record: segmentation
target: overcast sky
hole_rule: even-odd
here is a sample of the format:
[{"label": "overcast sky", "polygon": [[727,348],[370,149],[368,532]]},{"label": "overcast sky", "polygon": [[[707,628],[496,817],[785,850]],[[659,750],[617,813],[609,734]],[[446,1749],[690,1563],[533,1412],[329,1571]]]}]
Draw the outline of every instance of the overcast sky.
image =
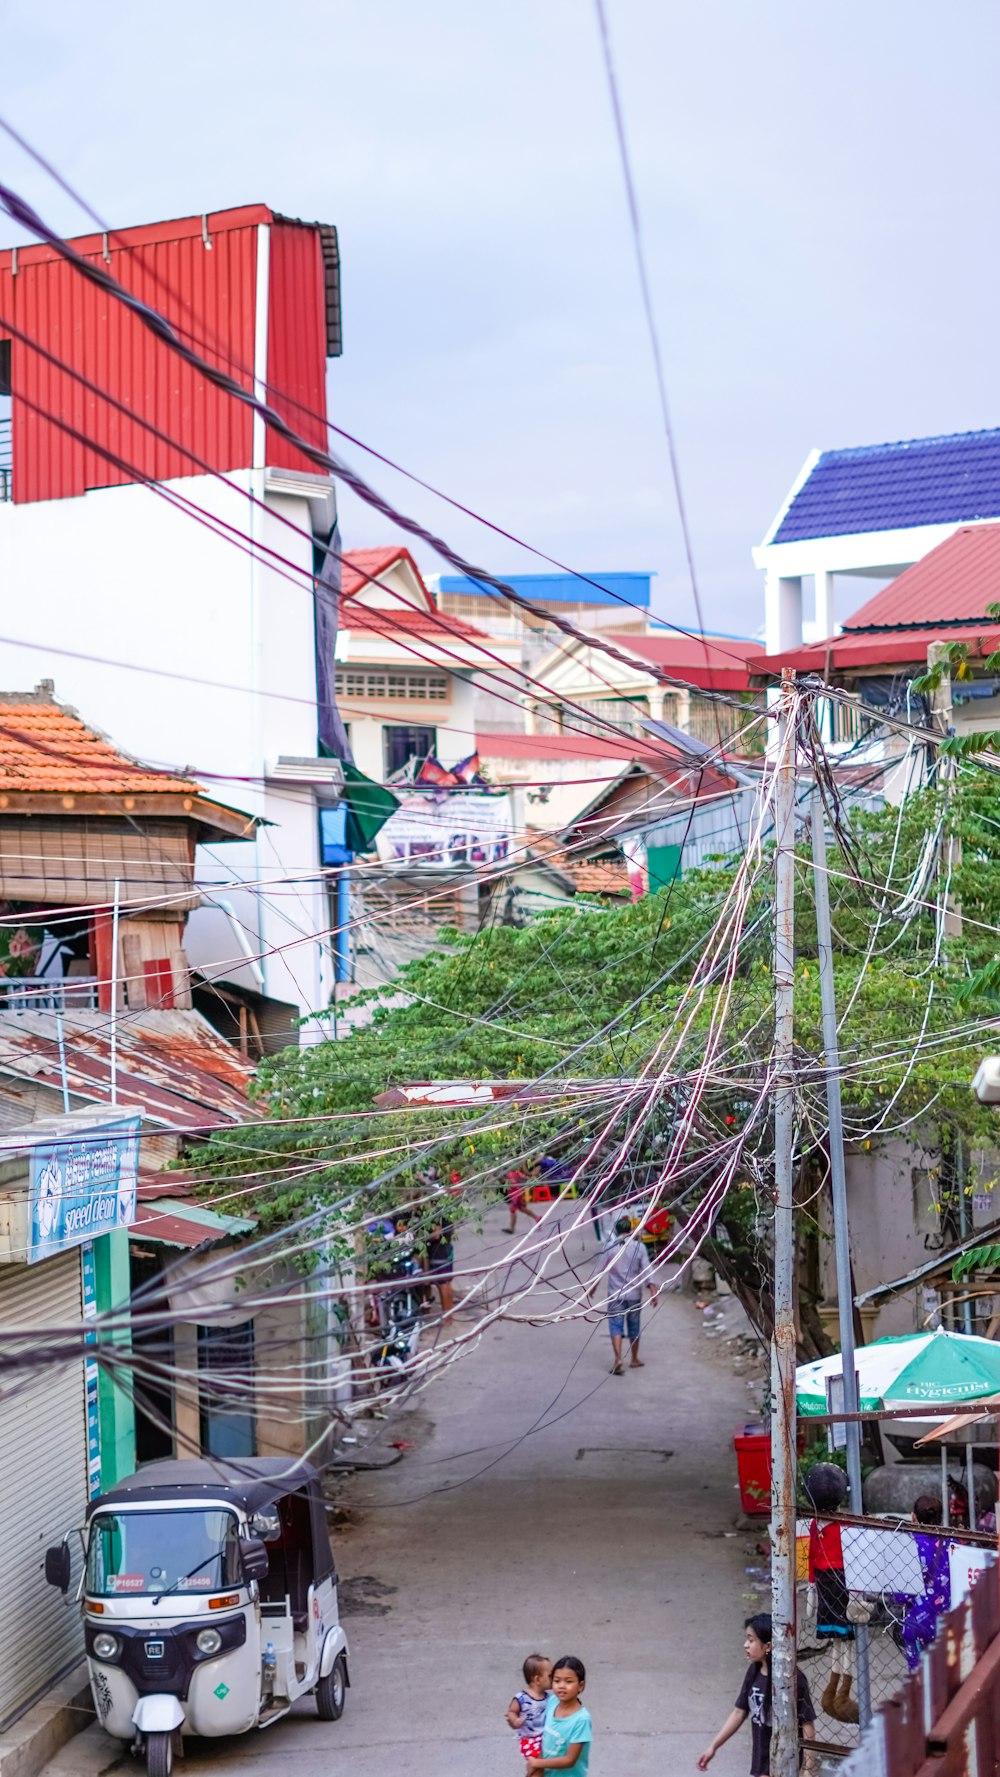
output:
[{"label": "overcast sky", "polygon": [[[331,418],[529,543],[583,570],[653,569],[657,609],[684,624],[693,613],[658,411],[592,0],[177,0],[168,8],[39,0],[7,12],[1,108],[116,227],[252,201],[339,225],[343,263],[345,355],[330,367]],[[840,0],[836,7],[769,0],[607,0],[638,189],[707,627],[752,634],[762,620],[762,586],[749,558],[809,450],[998,424],[996,190],[1000,11],[991,0]],[[370,470],[381,489],[494,571],[528,571],[534,560],[376,465]],[[69,200],[4,141],[2,173],[67,234],[88,226]],[[341,509],[346,547],[392,540],[383,520],[345,497]]]}]

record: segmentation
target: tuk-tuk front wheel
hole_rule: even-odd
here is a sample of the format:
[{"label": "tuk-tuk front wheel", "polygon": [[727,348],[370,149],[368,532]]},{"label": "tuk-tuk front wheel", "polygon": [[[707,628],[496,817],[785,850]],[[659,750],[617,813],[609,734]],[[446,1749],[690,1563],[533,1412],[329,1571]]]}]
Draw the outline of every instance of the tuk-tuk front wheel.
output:
[{"label": "tuk-tuk front wheel", "polygon": [[[326,1721],[337,1721],[341,1716],[345,1707],[347,1679],[345,1657],[341,1654],[337,1658],[329,1674],[318,1681],[315,1692],[317,1711],[320,1719]],[[170,1777],[167,1772],[162,1777]]]},{"label": "tuk-tuk front wheel", "polygon": [[145,1743],[146,1765],[148,1777],[171,1777],[173,1758],[173,1734],[169,1732],[152,1732],[147,1734]]}]

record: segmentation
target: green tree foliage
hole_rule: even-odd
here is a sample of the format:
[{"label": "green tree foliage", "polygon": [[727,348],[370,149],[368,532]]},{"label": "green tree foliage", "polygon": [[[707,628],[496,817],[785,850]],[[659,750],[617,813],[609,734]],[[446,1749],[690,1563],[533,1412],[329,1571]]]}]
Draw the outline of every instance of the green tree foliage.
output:
[{"label": "green tree foliage", "polygon": [[[527,1101],[492,1110],[377,1112],[376,1099],[394,1085],[431,1080],[586,1080],[635,1076],[672,1020],[733,882],[737,863],[721,860],[632,905],[583,901],[521,928],[492,926],[474,936],[444,933],[441,949],[405,967],[390,991],[365,995],[371,1022],[335,1042],[324,1023],[323,1039],[262,1063],[256,1089],[263,1122],[217,1139],[205,1159],[215,1195],[220,1177],[269,1224],[287,1220],[325,1202],[382,1209],[413,1193],[416,1172],[429,1160],[468,1179],[498,1178],[520,1156],[580,1142],[597,1127],[597,1113],[565,1107],[542,1114]],[[968,1089],[977,1047],[954,1027],[996,1014],[1000,1000],[1000,826],[994,777],[963,761],[953,784],[930,787],[898,807],[851,817],[843,849],[830,845],[830,877],[845,1112],[849,1138],[862,1144],[905,1124],[925,1144],[991,1139],[992,1121]],[[765,867],[753,888],[722,1060],[713,1072],[689,1156],[710,1162],[720,1137],[740,1127],[766,1064],[772,1040],[772,874]],[[796,895],[796,1041],[799,1054],[805,1148],[819,1149],[825,1124],[819,983],[808,837],[800,848]],[[719,1236],[747,1277],[761,1274],[760,1238],[767,1225],[767,1117],[757,1120],[749,1145],[757,1156],[758,1188],[731,1191],[719,1225]],[[961,841],[949,888],[965,914],[961,934],[943,938],[939,929],[940,833]],[[685,1042],[679,1067],[691,1073],[702,1059],[714,985]],[[680,1092],[670,1089],[658,1125],[644,1137],[647,1158],[661,1140]]]}]

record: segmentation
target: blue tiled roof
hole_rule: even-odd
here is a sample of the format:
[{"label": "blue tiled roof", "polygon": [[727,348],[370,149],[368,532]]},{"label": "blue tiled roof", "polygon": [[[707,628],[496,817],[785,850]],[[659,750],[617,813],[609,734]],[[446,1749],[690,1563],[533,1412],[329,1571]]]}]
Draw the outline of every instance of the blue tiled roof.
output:
[{"label": "blue tiled roof", "polygon": [[[634,606],[649,607],[651,573],[627,571],[617,571],[610,573],[593,572],[583,577],[567,573],[513,575],[504,577],[507,583],[525,598],[548,602],[577,601],[596,604],[626,603]],[[492,590],[480,582],[463,576],[441,575],[439,583],[440,592],[446,594],[457,593],[478,594]]]},{"label": "blue tiled roof", "polygon": [[782,543],[831,536],[1000,517],[1000,428],[903,442],[823,452],[789,507],[772,541]]}]

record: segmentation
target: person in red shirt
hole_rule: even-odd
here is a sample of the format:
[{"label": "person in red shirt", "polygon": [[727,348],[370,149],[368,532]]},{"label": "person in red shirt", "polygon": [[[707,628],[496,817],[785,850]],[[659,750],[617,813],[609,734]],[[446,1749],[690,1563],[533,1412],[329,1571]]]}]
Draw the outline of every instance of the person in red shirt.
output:
[{"label": "person in red shirt", "polygon": [[510,1214],[510,1225],[504,1232],[510,1235],[515,1233],[518,1214],[524,1215],[529,1221],[536,1222],[540,1219],[527,1205],[527,1188],[531,1182],[529,1175],[523,1171],[516,1169],[507,1172],[507,1197]]},{"label": "person in red shirt", "polygon": [[[819,1523],[815,1517],[810,1523],[808,1580],[816,1588],[817,1608],[816,1637],[831,1644],[831,1665],[829,1678],[820,1700],[822,1711],[835,1720],[853,1723],[858,1722],[858,1706],[851,1693],[855,1670],[855,1629],[848,1617],[849,1595],[845,1578],[840,1526],[835,1522]],[[847,1478],[842,1470],[833,1463],[819,1463],[812,1466],[804,1477],[804,1490],[816,1512],[828,1520],[841,1510],[848,1493]]]}]

